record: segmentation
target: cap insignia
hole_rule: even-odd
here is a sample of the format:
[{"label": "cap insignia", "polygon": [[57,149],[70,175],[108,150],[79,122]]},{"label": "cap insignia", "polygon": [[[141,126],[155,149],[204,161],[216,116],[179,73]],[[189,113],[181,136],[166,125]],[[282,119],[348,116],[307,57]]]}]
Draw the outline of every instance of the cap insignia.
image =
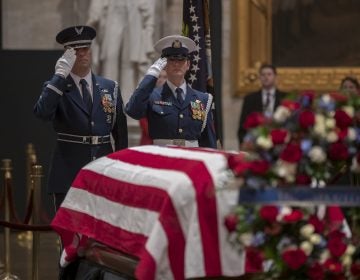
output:
[{"label": "cap insignia", "polygon": [[78,35],[81,35],[82,31],[83,31],[84,27],[80,27],[80,28],[75,27],[75,30]]},{"label": "cap insignia", "polygon": [[181,42],[178,40],[176,40],[172,43],[172,47],[175,48],[181,48],[182,46]]}]

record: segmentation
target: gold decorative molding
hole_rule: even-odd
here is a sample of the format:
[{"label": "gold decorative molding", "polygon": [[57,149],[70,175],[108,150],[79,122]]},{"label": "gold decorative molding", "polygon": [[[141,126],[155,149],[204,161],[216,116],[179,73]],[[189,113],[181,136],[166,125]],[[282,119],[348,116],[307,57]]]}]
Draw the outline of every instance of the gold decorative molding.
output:
[{"label": "gold decorative molding", "polygon": [[[320,92],[333,91],[338,89],[342,79],[346,76],[351,76],[360,78],[360,68],[354,67],[350,68],[342,67],[315,67],[303,68],[287,67],[285,68],[278,68],[278,85],[280,89],[287,92],[311,89]],[[258,75],[258,67],[252,67],[241,69],[238,70],[235,95],[240,96],[249,92],[258,90],[260,86]]]},{"label": "gold decorative molding", "polygon": [[[258,76],[258,70],[262,62],[271,63],[271,52],[272,22],[271,0],[233,0],[231,12],[232,14],[232,40],[231,44],[232,52],[232,77],[234,93],[235,96],[241,96],[249,92],[258,90],[260,86]],[[278,85],[281,90],[286,91],[295,91],[308,89],[312,89],[319,92],[323,92],[337,90],[342,79],[346,76],[353,76],[360,79],[360,67],[338,67],[278,67]]]}]

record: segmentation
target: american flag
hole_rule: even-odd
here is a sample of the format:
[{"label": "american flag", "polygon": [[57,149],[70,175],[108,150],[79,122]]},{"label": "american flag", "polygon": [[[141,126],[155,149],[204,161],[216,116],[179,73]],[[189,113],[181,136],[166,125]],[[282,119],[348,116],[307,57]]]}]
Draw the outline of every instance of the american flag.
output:
[{"label": "american flag", "polygon": [[82,252],[88,238],[92,239],[138,258],[139,262],[135,272],[137,279],[181,279],[197,277],[236,276],[244,273],[244,259],[243,254],[232,248],[225,228],[223,218],[237,202],[237,190],[227,188],[226,184],[232,179],[230,169],[233,155],[221,151],[201,148],[193,149],[176,147],[140,146],[119,151],[89,163],[78,174],[63,203],[52,222],[52,226],[62,237],[64,248],[61,260],[63,266],[72,261]]},{"label": "american flag", "polygon": [[191,54],[191,67],[187,78],[188,82],[193,88],[203,92],[207,91],[208,80],[211,80],[211,53],[210,34],[208,21],[207,2],[202,0],[183,0],[183,24],[182,31],[183,35],[192,39],[196,44],[196,51]]}]

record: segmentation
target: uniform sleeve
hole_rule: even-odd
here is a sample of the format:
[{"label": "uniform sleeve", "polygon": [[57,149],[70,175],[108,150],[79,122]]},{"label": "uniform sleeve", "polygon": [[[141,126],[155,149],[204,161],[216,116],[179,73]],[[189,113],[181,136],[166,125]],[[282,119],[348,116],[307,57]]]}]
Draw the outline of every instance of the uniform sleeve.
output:
[{"label": "uniform sleeve", "polygon": [[131,117],[137,120],[139,120],[147,115],[146,114],[146,113],[151,92],[152,92],[155,87],[157,79],[157,78],[150,75],[146,75],[130,98],[129,102],[126,105],[126,113]]},{"label": "uniform sleeve", "polygon": [[43,89],[41,94],[39,98],[34,107],[34,114],[39,118],[46,120],[54,120],[58,104],[66,88],[66,79],[58,75],[54,75],[50,81],[44,83]]},{"label": "uniform sleeve", "polygon": [[128,147],[128,136],[127,121],[124,109],[123,98],[122,100],[121,92],[116,83],[115,85],[114,93],[116,96],[116,118],[115,123],[112,130],[112,135],[114,139],[115,143],[115,150],[118,150],[123,149]]}]

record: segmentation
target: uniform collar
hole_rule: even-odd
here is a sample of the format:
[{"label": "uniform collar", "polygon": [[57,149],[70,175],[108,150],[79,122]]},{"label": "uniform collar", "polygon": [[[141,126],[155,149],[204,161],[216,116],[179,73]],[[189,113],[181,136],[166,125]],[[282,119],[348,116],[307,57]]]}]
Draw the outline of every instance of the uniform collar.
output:
[{"label": "uniform collar", "polygon": [[70,73],[71,77],[72,77],[76,85],[79,87],[80,81],[81,79],[85,79],[89,87],[89,89],[92,89],[92,75],[90,70],[89,72],[86,76],[82,77],[79,76],[71,72]]},{"label": "uniform collar", "polygon": [[[177,86],[176,86],[168,80],[166,82],[171,90],[174,96],[176,97],[176,94],[175,89],[178,88]],[[179,87],[179,89],[180,87],[183,91],[184,95],[185,98],[186,94],[186,90],[187,88],[185,80]]]}]

